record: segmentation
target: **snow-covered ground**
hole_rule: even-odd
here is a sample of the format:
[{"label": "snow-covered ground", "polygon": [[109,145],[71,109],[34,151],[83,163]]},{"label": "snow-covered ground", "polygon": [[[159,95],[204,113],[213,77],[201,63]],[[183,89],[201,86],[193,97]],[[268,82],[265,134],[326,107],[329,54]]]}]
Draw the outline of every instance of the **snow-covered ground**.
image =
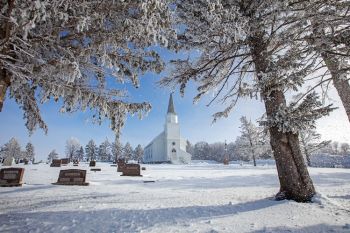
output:
[{"label": "snow-covered ground", "polygon": [[[89,186],[60,186],[50,184],[57,181],[59,170],[72,167],[52,168],[45,164],[23,166],[25,170],[24,179],[25,184],[21,187],[0,187],[0,232],[159,232],[163,233],[176,232],[350,232],[350,170],[338,168],[311,168],[310,171],[318,193],[313,203],[298,203],[291,201],[272,201],[272,197],[278,190],[278,181],[275,168],[272,164],[261,165],[256,168],[249,165],[232,164],[227,166],[201,161],[190,165],[144,165],[147,170],[142,172],[143,177],[124,177],[116,172],[116,168],[104,163],[97,163],[98,167],[102,168],[102,172],[91,172],[87,164],[81,164],[79,168],[88,170],[87,179]],[[156,181],[153,183],[144,183],[144,181]]]}]

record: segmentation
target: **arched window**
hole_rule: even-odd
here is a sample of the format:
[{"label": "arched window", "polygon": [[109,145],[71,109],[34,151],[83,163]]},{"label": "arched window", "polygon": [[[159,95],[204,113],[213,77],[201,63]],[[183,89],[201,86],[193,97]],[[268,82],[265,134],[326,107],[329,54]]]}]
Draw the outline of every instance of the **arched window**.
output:
[{"label": "arched window", "polygon": [[171,152],[174,153],[176,153],[176,149],[173,148]]}]

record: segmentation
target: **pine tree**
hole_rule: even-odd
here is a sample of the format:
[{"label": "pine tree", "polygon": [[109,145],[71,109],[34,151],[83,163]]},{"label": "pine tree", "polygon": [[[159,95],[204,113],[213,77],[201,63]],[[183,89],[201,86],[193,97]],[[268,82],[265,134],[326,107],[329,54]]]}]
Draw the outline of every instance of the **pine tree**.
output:
[{"label": "pine tree", "polygon": [[79,161],[82,161],[84,157],[84,150],[82,146],[81,146],[79,150],[77,150],[75,155],[74,158],[75,159]]},{"label": "pine tree", "polygon": [[33,144],[29,142],[26,146],[25,157],[28,161],[32,161],[32,163],[34,162],[35,152],[34,153],[34,148]]},{"label": "pine tree", "polygon": [[117,136],[114,142],[113,142],[111,146],[112,147],[111,151],[112,149],[112,155],[114,159],[115,162],[118,162],[116,161],[124,155],[122,155],[123,151],[123,146],[119,140],[119,139]]},{"label": "pine tree", "polygon": [[179,85],[182,95],[189,80],[195,80],[198,85],[198,94],[195,98],[196,102],[204,95],[211,91],[215,94],[212,102],[217,100],[228,105],[224,111],[214,114],[214,121],[221,117],[227,117],[236,104],[239,98],[248,97],[262,98],[266,111],[266,120],[264,124],[269,128],[271,145],[276,163],[280,185],[280,189],[275,199],[290,199],[301,202],[310,201],[315,193],[314,187],[301,153],[298,135],[298,131],[314,123],[316,119],[328,114],[331,110],[330,106],[324,107],[315,94],[311,93],[303,99],[302,103],[288,105],[285,96],[285,90],[297,90],[303,83],[306,76],[311,72],[313,64],[305,62],[304,58],[310,55],[300,45],[300,34],[295,34],[294,21],[289,18],[287,1],[257,1],[253,0],[213,1],[197,1],[181,0],[176,2],[176,7],[174,15],[176,23],[185,25],[184,29],[179,33],[176,43],[180,49],[188,49],[200,51],[197,59],[179,59],[172,61],[174,68],[172,73],[161,81],[166,86]]},{"label": "pine tree", "polygon": [[98,152],[98,160],[103,161],[110,161],[112,156],[110,150],[110,144],[108,140],[106,139],[104,142],[103,141],[99,147]]},{"label": "pine tree", "polygon": [[[31,132],[39,127],[47,131],[47,127],[41,116],[38,104],[52,100],[57,101],[61,98],[63,105],[60,112],[69,112],[88,109],[95,110],[94,121],[100,123],[106,117],[110,119],[111,127],[118,135],[124,123],[127,114],[142,114],[150,110],[150,105],[146,103],[130,103],[125,101],[126,97],[125,89],[122,84],[129,81],[135,87],[139,86],[138,76],[148,71],[160,73],[164,66],[159,55],[152,45],[160,45],[167,46],[168,39],[174,38],[174,30],[164,30],[169,27],[170,15],[169,5],[165,1],[155,0],[150,0],[146,2],[130,0],[120,1],[84,1],[52,0],[33,1],[21,0],[0,2],[0,112],[2,109],[6,93],[20,105],[23,110],[27,128]],[[106,83],[109,77],[114,77],[115,83],[111,89]],[[122,88],[116,90],[117,85]]]},{"label": "pine tree", "polygon": [[134,159],[138,161],[139,162],[141,161],[144,154],[144,151],[141,145],[139,143],[135,149],[133,155],[134,153]]},{"label": "pine tree", "polygon": [[127,142],[124,147],[123,150],[123,158],[127,161],[131,159],[133,154],[133,149],[130,144],[131,143]]},{"label": "pine tree", "polygon": [[94,141],[94,140],[91,139],[88,143],[85,148],[85,153],[87,160],[87,161],[91,161],[96,160],[98,152],[98,149]]}]

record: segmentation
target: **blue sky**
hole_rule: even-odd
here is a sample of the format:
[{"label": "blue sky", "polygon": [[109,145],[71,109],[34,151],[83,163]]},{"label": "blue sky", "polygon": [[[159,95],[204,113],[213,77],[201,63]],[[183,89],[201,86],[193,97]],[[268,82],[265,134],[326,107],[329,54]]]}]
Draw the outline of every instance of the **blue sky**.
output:
[{"label": "blue sky", "polygon": [[[70,114],[59,113],[60,104],[49,102],[40,106],[42,115],[49,128],[47,135],[39,128],[31,137],[25,127],[25,122],[22,118],[23,113],[16,103],[7,97],[3,110],[0,114],[0,146],[13,137],[17,138],[23,147],[30,141],[35,145],[36,158],[45,160],[49,152],[55,148],[61,157],[65,156],[64,151],[66,140],[72,137],[77,138],[84,147],[90,139],[94,139],[98,145],[107,138],[110,142],[114,140],[114,134],[109,127],[109,122],[105,121],[102,125],[92,124],[89,112],[78,112]],[[181,135],[194,143],[200,141],[214,142],[233,141],[240,135],[240,124],[239,119],[243,114],[254,121],[264,113],[263,103],[256,100],[241,100],[229,117],[212,124],[212,114],[219,110],[223,110],[224,106],[216,104],[206,108],[212,94],[210,93],[196,105],[192,104],[196,91],[193,83],[187,88],[184,98],[180,97],[178,90],[175,90],[174,97],[175,109],[179,117]],[[157,83],[162,75],[148,73],[141,77],[141,86],[137,89],[127,86],[131,99],[139,102],[146,101],[151,102],[152,110],[143,120],[139,120],[137,116],[129,117],[123,129],[121,139],[123,143],[130,142],[134,148],[137,144],[146,145],[163,130],[168,101],[171,90],[167,88],[160,88]],[[349,134],[350,130],[350,124],[346,121],[345,111],[341,108],[319,122],[317,127],[324,139],[330,139],[350,142]],[[167,60],[174,56],[166,51],[161,51],[163,57]],[[337,95],[333,93],[335,103],[339,102]]]}]

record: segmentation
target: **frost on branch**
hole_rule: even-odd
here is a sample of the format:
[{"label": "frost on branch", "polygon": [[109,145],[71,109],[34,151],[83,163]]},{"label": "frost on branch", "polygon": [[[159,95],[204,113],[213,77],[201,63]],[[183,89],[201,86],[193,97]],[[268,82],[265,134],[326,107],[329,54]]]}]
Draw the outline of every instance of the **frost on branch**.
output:
[{"label": "frost on branch", "polygon": [[282,132],[290,132],[297,133],[303,130],[315,127],[315,121],[323,116],[327,115],[336,108],[332,108],[332,104],[323,107],[321,100],[320,102],[319,97],[314,91],[306,96],[304,100],[298,105],[294,101],[288,106],[280,106],[273,116],[266,119],[266,121],[261,121],[261,125],[266,125],[269,127],[276,127]]},{"label": "frost on branch", "polygon": [[[150,105],[146,103],[127,103],[124,83],[131,83],[136,89],[139,85],[138,76],[149,71],[158,73],[162,71],[164,67],[159,55],[154,49],[154,45],[168,46],[168,40],[175,38],[175,33],[170,27],[171,12],[166,2],[158,0],[141,1],[127,0],[110,1],[106,0],[98,1],[38,0],[34,1],[18,0],[0,0],[0,111],[6,92],[23,108],[27,128],[31,132],[38,127],[42,128],[46,131],[47,127],[42,119],[38,105],[52,99],[56,101],[61,100],[63,104],[61,111],[66,112],[89,109],[96,111],[95,120],[99,122],[106,117],[112,120],[111,128],[119,133],[127,114],[142,114],[150,110]],[[113,78],[113,82],[107,81],[107,77]]]}]

